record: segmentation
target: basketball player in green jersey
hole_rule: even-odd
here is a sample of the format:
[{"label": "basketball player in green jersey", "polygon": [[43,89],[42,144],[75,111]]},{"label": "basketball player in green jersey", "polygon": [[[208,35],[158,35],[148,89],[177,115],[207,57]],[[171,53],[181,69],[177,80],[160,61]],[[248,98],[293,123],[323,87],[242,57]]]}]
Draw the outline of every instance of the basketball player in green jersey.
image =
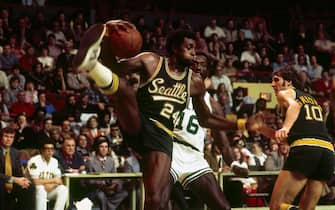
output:
[{"label": "basketball player in green jersey", "polygon": [[[205,88],[201,75],[193,74],[190,68],[195,56],[195,35],[189,31],[176,31],[169,34],[166,44],[167,57],[163,57],[151,52],[142,53],[128,59],[124,59],[117,62],[109,48],[110,44],[107,40],[103,41],[104,36],[109,34],[105,30],[126,30],[133,25],[125,21],[117,20],[110,24],[96,24],[90,27],[81,40],[79,51],[74,60],[74,66],[82,71],[87,71],[89,75],[106,94],[112,95],[115,109],[118,115],[118,120],[126,141],[143,156],[143,179],[145,190],[145,210],[157,210],[160,206],[163,189],[168,182],[171,163],[173,134],[172,130],[181,112],[186,106],[189,96],[192,96],[193,104],[198,116],[198,121],[205,126],[209,119],[214,122],[217,128],[228,127],[235,129],[244,126],[245,121],[241,120],[237,122],[223,122],[210,113],[203,99]],[[140,73],[140,87],[136,95],[129,83],[121,76],[135,72]],[[102,64],[98,60],[102,44]]]},{"label": "basketball player in green jersey", "polygon": [[[263,122],[255,118],[255,123],[250,123],[250,127],[248,126],[251,130],[258,130],[265,135],[278,141],[287,141],[290,145],[290,150],[289,155],[276,181],[272,195],[270,205],[270,210],[291,210],[295,209],[310,210],[315,209],[321,195],[324,183],[333,175],[335,158],[334,155],[334,149],[329,135],[325,126],[321,107],[315,99],[310,95],[302,91],[298,75],[295,71],[290,68],[283,68],[273,74],[272,85],[279,104],[282,108],[285,119],[282,128],[276,131],[265,126]],[[304,187],[304,190],[298,207],[291,205],[297,195]]]}]

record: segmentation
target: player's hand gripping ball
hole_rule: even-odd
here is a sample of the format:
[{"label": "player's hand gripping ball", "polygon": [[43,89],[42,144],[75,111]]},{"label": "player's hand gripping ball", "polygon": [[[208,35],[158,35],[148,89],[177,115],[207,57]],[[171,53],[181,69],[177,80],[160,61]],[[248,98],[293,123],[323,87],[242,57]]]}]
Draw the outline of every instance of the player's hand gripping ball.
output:
[{"label": "player's hand gripping ball", "polygon": [[114,55],[120,58],[128,58],[134,56],[140,52],[142,45],[142,37],[140,33],[133,24],[127,21],[121,20],[113,20],[106,22],[106,30],[105,39],[107,38],[109,41],[111,49]]}]

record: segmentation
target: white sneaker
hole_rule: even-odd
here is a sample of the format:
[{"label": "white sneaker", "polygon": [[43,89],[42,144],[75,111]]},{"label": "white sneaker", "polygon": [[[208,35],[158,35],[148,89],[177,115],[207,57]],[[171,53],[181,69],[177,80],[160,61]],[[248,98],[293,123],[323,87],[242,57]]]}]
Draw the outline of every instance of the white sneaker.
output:
[{"label": "white sneaker", "polygon": [[80,46],[78,52],[75,56],[73,60],[73,66],[77,68],[81,71],[85,71],[86,72],[91,70],[97,64],[101,49],[100,45],[104,36],[106,29],[105,24],[95,24],[90,27],[85,33],[83,37],[80,41]]},{"label": "white sneaker", "polygon": [[87,198],[85,198],[80,201],[74,203],[75,206],[77,210],[92,210],[93,204],[91,200]]}]

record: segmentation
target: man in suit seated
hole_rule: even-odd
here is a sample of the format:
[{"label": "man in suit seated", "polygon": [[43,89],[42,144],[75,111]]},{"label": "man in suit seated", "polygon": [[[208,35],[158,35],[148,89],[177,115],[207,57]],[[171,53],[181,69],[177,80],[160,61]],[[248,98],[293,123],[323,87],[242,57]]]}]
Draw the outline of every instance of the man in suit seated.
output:
[{"label": "man in suit seated", "polygon": [[13,140],[14,142],[15,131],[13,128],[7,127],[1,130],[0,153],[0,210],[6,209],[4,210],[18,209],[23,208],[29,210],[34,210],[34,201],[35,187],[30,180],[24,177],[20,160],[20,152],[14,148],[12,148]]},{"label": "man in suit seated", "polygon": [[[88,185],[93,186],[96,190],[89,195],[89,198],[94,201],[97,201],[99,205],[101,210],[116,210],[122,201],[127,197],[128,193],[123,187],[123,183],[121,180],[113,179],[93,179],[88,181]],[[86,169],[88,173],[116,173],[117,171],[114,161],[108,154],[109,148],[109,142],[106,136],[100,136],[95,139],[94,144],[94,148],[96,152],[94,156],[89,157],[86,163]]]}]

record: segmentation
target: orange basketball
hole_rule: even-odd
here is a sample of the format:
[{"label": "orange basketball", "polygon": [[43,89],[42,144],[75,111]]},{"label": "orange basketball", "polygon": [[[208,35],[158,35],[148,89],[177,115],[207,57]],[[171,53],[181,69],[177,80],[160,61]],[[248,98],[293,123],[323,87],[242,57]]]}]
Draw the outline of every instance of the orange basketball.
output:
[{"label": "orange basketball", "polygon": [[106,24],[106,36],[110,41],[111,46],[111,50],[112,50],[114,55],[121,58],[128,58],[134,56],[140,52],[142,45],[142,37],[140,33],[136,28],[134,25],[127,21],[119,20],[121,21],[117,21],[113,20],[115,21],[108,21]]}]

